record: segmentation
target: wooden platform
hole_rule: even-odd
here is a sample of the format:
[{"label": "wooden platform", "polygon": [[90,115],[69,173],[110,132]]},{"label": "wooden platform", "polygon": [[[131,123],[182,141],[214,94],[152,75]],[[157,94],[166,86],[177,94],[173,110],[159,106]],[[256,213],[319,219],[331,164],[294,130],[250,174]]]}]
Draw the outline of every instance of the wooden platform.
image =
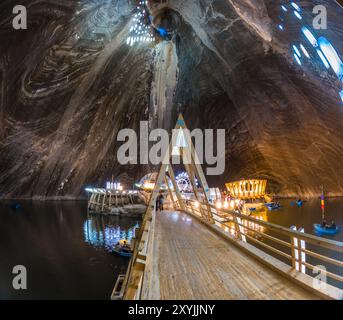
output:
[{"label": "wooden platform", "polygon": [[318,297],[298,286],[282,276],[256,261],[248,255],[240,251],[237,247],[215,234],[200,222],[186,214],[177,212],[165,212],[156,214],[156,224],[153,244],[154,248],[150,286],[148,295],[142,299],[193,299],[226,300],[237,299],[241,300],[248,299],[295,299],[318,299]]}]

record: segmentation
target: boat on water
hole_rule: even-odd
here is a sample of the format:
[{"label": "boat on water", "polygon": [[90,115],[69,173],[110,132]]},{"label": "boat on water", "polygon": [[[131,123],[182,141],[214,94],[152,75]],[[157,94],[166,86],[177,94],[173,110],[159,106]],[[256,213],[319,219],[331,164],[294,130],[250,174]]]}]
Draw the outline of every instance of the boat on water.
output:
[{"label": "boat on water", "polygon": [[282,207],[281,206],[279,203],[272,202],[270,203],[266,203],[265,205],[268,209],[270,211],[276,210]]},{"label": "boat on water", "polygon": [[314,224],[314,229],[316,232],[317,233],[323,235],[333,235],[337,234],[340,230],[340,227],[338,226],[324,226],[320,224]]},{"label": "boat on water", "polygon": [[324,187],[322,186],[321,206],[322,214],[322,223],[320,224],[314,224],[314,231],[319,235],[333,235],[337,234],[340,230],[340,227],[338,226],[333,222],[330,224],[327,223],[325,219],[325,202]]},{"label": "boat on water", "polygon": [[115,246],[113,250],[113,253],[117,255],[119,255],[123,257],[131,257],[133,252],[133,251],[128,241],[126,240],[120,240]]},{"label": "boat on water", "polygon": [[10,208],[16,211],[19,210],[23,209],[22,208],[21,204],[17,202],[14,202],[10,204]]},{"label": "boat on water", "polygon": [[303,206],[304,205],[304,201],[300,199],[296,201],[291,201],[290,204],[291,206],[295,206],[295,205],[299,207],[299,208]]},{"label": "boat on water", "polygon": [[303,205],[303,201],[302,200],[298,200],[296,203],[298,207],[304,206]]}]

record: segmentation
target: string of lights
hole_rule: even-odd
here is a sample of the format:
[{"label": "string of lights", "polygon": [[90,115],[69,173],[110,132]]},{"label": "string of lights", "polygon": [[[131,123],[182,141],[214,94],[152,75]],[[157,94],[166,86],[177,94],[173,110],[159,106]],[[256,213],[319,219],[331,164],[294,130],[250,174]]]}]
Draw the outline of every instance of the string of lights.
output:
[{"label": "string of lights", "polygon": [[133,18],[134,25],[130,29],[130,33],[126,41],[127,45],[132,46],[137,43],[141,43],[143,42],[150,43],[155,41],[155,37],[153,35],[151,31],[151,22],[148,11],[147,6],[147,1],[139,1],[139,2],[136,8],[136,11]]}]

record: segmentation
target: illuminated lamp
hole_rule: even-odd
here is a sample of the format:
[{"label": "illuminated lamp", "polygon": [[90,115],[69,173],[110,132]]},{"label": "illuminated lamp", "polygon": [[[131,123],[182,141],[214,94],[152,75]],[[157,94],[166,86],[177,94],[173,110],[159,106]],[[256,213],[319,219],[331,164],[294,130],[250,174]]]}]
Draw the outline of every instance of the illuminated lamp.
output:
[{"label": "illuminated lamp", "polygon": [[300,20],[302,20],[302,16],[296,11],[294,11],[294,15]]},{"label": "illuminated lamp", "polygon": [[293,49],[298,56],[299,57],[301,57],[301,54],[297,47],[294,45],[293,44]]},{"label": "illuminated lamp", "polygon": [[303,33],[308,40],[311,44],[314,47],[318,47],[318,43],[315,37],[310,30],[306,27],[302,27],[302,29],[301,29]]},{"label": "illuminated lamp", "polygon": [[317,52],[324,65],[326,69],[329,69],[330,68],[330,64],[329,64],[321,50],[317,49]]},{"label": "illuminated lamp", "polygon": [[296,61],[299,65],[303,65],[302,64],[297,54],[294,54],[294,57]]},{"label": "illuminated lamp", "polygon": [[228,209],[229,208],[229,204],[228,201],[224,201],[224,209]]},{"label": "illuminated lamp", "polygon": [[319,44],[321,50],[325,56],[326,59],[340,80],[341,81],[343,82],[343,63],[339,56],[337,52],[332,45],[326,38],[322,37],[321,36],[318,40],[318,44]]},{"label": "illuminated lamp", "polygon": [[299,11],[300,13],[301,9],[296,3],[292,2],[291,3],[291,4],[293,7],[294,8],[298,11]]},{"label": "illuminated lamp", "polygon": [[305,55],[306,57],[310,59],[310,56],[308,52],[305,47],[301,44],[300,43],[300,47],[302,51]]}]

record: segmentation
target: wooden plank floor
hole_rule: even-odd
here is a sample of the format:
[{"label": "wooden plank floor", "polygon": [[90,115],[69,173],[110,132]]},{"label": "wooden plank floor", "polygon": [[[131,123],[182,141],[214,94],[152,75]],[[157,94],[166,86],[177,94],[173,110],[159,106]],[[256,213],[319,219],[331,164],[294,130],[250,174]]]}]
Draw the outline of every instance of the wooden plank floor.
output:
[{"label": "wooden plank floor", "polygon": [[251,257],[217,235],[198,221],[187,214],[176,212],[157,213],[154,235],[154,253],[152,263],[152,271],[149,294],[146,299],[200,299],[218,300],[239,299],[317,299],[318,297],[300,287],[256,261]]}]

